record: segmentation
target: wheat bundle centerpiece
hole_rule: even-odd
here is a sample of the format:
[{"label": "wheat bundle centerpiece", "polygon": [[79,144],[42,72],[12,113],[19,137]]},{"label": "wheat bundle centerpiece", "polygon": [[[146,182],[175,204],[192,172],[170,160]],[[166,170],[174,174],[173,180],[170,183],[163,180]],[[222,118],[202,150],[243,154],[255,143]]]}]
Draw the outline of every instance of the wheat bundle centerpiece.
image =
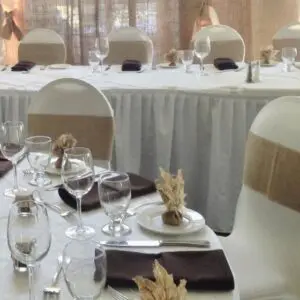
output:
[{"label": "wheat bundle centerpiece", "polygon": [[165,59],[168,63],[169,61],[169,66],[172,67],[176,66],[176,64],[178,60],[178,53],[176,49],[172,49],[167,53],[165,55]]},{"label": "wheat bundle centerpiece", "polygon": [[178,170],[176,177],[160,168],[160,174],[161,178],[155,181],[156,187],[158,192],[159,192],[166,207],[166,211],[162,215],[162,219],[165,224],[173,226],[178,226],[182,223],[183,217],[182,211],[185,205],[185,200],[184,202],[185,197],[184,188],[184,180],[182,170]]},{"label": "wheat bundle centerpiece", "polygon": [[182,279],[178,286],[174,283],[173,276],[167,273],[167,271],[161,266],[156,259],[153,266],[153,272],[155,280],[153,281],[144,278],[140,276],[133,278],[134,282],[136,283],[138,287],[141,300],[185,300],[187,295],[186,284],[186,280]]},{"label": "wheat bundle centerpiece", "polygon": [[276,61],[276,56],[279,52],[278,50],[274,50],[273,46],[271,45],[268,46],[268,47],[261,49],[260,54],[261,63],[266,64],[270,64],[274,61]]}]

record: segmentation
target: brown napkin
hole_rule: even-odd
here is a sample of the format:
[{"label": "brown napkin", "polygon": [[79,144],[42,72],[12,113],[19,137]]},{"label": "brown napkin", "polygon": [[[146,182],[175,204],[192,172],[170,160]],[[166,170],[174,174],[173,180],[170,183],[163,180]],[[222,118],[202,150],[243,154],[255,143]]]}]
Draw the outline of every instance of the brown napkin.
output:
[{"label": "brown napkin", "polygon": [[155,254],[150,254],[112,250],[106,251],[107,257],[107,284],[116,287],[135,287],[135,284],[132,280],[132,278],[139,275],[153,280],[153,263],[155,259],[167,270],[169,274],[173,274],[175,283],[178,284],[180,279],[187,279],[187,290],[219,291],[229,291],[234,289],[234,279],[226,258],[222,250],[203,251],[166,252]]},{"label": "brown napkin", "polygon": [[12,163],[3,157],[0,156],[0,177],[4,176],[6,173],[12,169]]},{"label": "brown napkin", "polygon": [[[151,181],[145,178],[132,173],[128,173],[131,184],[131,192],[132,198],[136,198],[147,194],[156,192],[155,184]],[[92,190],[88,194],[83,197],[82,202],[82,211],[89,211],[100,207],[100,202],[98,194],[98,183],[94,183]],[[77,208],[76,199],[63,188],[59,188],[58,193],[62,200],[68,205],[75,209]]]}]

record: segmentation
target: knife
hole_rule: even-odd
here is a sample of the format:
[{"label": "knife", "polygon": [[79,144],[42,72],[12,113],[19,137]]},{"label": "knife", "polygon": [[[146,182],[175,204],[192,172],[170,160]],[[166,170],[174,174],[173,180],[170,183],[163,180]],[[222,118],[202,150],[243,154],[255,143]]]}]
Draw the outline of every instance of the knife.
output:
[{"label": "knife", "polygon": [[125,248],[156,248],[165,246],[182,247],[204,248],[209,248],[211,243],[207,240],[192,241],[188,240],[183,241],[173,240],[147,240],[141,241],[137,240],[123,241],[115,241],[112,240],[108,241],[100,241],[100,245],[108,247]]}]

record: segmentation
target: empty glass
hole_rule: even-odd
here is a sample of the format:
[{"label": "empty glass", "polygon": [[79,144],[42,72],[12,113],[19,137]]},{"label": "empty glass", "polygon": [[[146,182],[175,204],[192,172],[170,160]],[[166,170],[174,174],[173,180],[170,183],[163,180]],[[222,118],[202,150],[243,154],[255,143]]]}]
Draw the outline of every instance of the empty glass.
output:
[{"label": "empty glass", "polygon": [[286,47],[282,49],[282,60],[284,64],[284,71],[287,72],[291,72],[292,66],[294,63],[297,56],[297,48],[291,47]]},{"label": "empty glass", "polygon": [[195,41],[194,46],[194,51],[195,55],[199,58],[200,62],[200,75],[207,75],[204,71],[204,58],[208,56],[211,50],[211,45],[210,38],[208,37],[205,39],[199,39]]},{"label": "empty glass", "polygon": [[102,229],[103,232],[111,236],[122,236],[127,234],[131,232],[131,228],[124,224],[123,224],[129,204],[131,197],[130,179],[126,173],[120,173],[111,171],[105,173],[98,182],[98,188],[99,196],[101,204],[104,209],[105,213],[110,219],[110,223],[104,226]]},{"label": "empty glass", "polygon": [[96,38],[95,42],[95,46],[96,54],[100,61],[101,67],[101,72],[103,72],[103,63],[104,59],[108,56],[109,50],[109,41],[107,36],[101,36],[97,38]]},{"label": "empty glass", "polygon": [[47,211],[43,204],[39,204],[32,200],[16,201],[12,205],[9,213],[7,229],[7,240],[10,251],[13,258],[22,263],[27,265],[29,282],[29,300],[35,300],[34,285],[34,270],[36,263],[42,260],[47,254],[50,248],[51,242],[51,236]]},{"label": "empty glass", "polygon": [[94,182],[95,175],[94,174],[94,170],[93,159],[91,151],[87,148],[79,147],[73,147],[75,148],[66,149],[64,153],[62,165],[61,174],[62,181],[66,190],[76,198],[77,204],[78,217],[79,221],[77,226],[68,228],[66,232],[67,236],[73,239],[84,239],[92,237],[95,233],[95,230],[91,227],[83,225],[81,215],[81,207],[82,197],[86,194],[92,189]]},{"label": "empty glass", "polygon": [[46,136],[33,136],[25,139],[25,144],[27,155],[28,162],[35,173],[32,180],[28,183],[42,188],[43,186],[51,183],[51,180],[45,176],[45,170],[50,163],[52,142],[51,138]]},{"label": "empty glass", "polygon": [[88,53],[88,62],[92,69],[92,73],[95,73],[97,71],[99,64],[100,61],[96,50],[90,50]]},{"label": "empty glass", "polygon": [[181,50],[179,51],[178,52],[179,58],[180,58],[185,68],[185,71],[188,72],[189,72],[190,66],[192,65],[194,56],[194,51],[190,50]]},{"label": "empty glass", "polygon": [[63,252],[63,271],[66,284],[70,293],[73,298],[78,300],[99,299],[106,282],[107,266],[106,255],[104,250],[99,243],[91,240],[82,241],[74,240],[67,244]]},{"label": "empty glass", "polygon": [[17,163],[24,153],[25,148],[24,135],[24,124],[21,122],[7,121],[1,125],[0,132],[1,133],[0,144],[2,155],[7,159],[11,161],[13,165],[14,175],[14,184],[13,188],[6,189],[3,195],[10,197],[15,197],[15,193],[22,191],[26,191],[26,189],[19,186],[17,178]]}]

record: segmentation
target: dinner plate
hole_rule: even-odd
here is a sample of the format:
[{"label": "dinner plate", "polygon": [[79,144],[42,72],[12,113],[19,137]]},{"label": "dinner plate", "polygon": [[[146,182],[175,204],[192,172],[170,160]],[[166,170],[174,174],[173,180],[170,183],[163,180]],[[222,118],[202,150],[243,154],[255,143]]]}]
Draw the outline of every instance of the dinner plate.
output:
[{"label": "dinner plate", "polygon": [[48,68],[53,69],[67,69],[72,66],[69,64],[51,64],[53,65],[49,65]]},{"label": "dinner plate", "polygon": [[184,208],[183,215],[183,221],[181,225],[177,226],[173,226],[164,224],[162,220],[162,215],[166,209],[164,205],[159,206],[155,205],[156,206],[149,206],[137,214],[137,223],[143,228],[153,232],[165,235],[177,235],[193,233],[198,231],[202,229],[205,225],[205,221],[202,215],[197,212],[190,209]]},{"label": "dinner plate", "polygon": [[[57,159],[56,157],[52,157],[50,162],[45,171],[47,173],[51,175],[54,175],[61,176],[61,169],[57,169],[55,166],[55,163]],[[79,162],[73,162],[72,164],[72,168],[65,174],[70,174],[68,175],[75,174],[81,172],[85,169],[84,163],[81,161],[77,161]]]},{"label": "dinner plate", "polygon": [[158,65],[158,67],[166,69],[174,69],[179,68],[179,64],[177,64],[174,66],[172,65],[171,67],[169,63],[162,63]]}]

